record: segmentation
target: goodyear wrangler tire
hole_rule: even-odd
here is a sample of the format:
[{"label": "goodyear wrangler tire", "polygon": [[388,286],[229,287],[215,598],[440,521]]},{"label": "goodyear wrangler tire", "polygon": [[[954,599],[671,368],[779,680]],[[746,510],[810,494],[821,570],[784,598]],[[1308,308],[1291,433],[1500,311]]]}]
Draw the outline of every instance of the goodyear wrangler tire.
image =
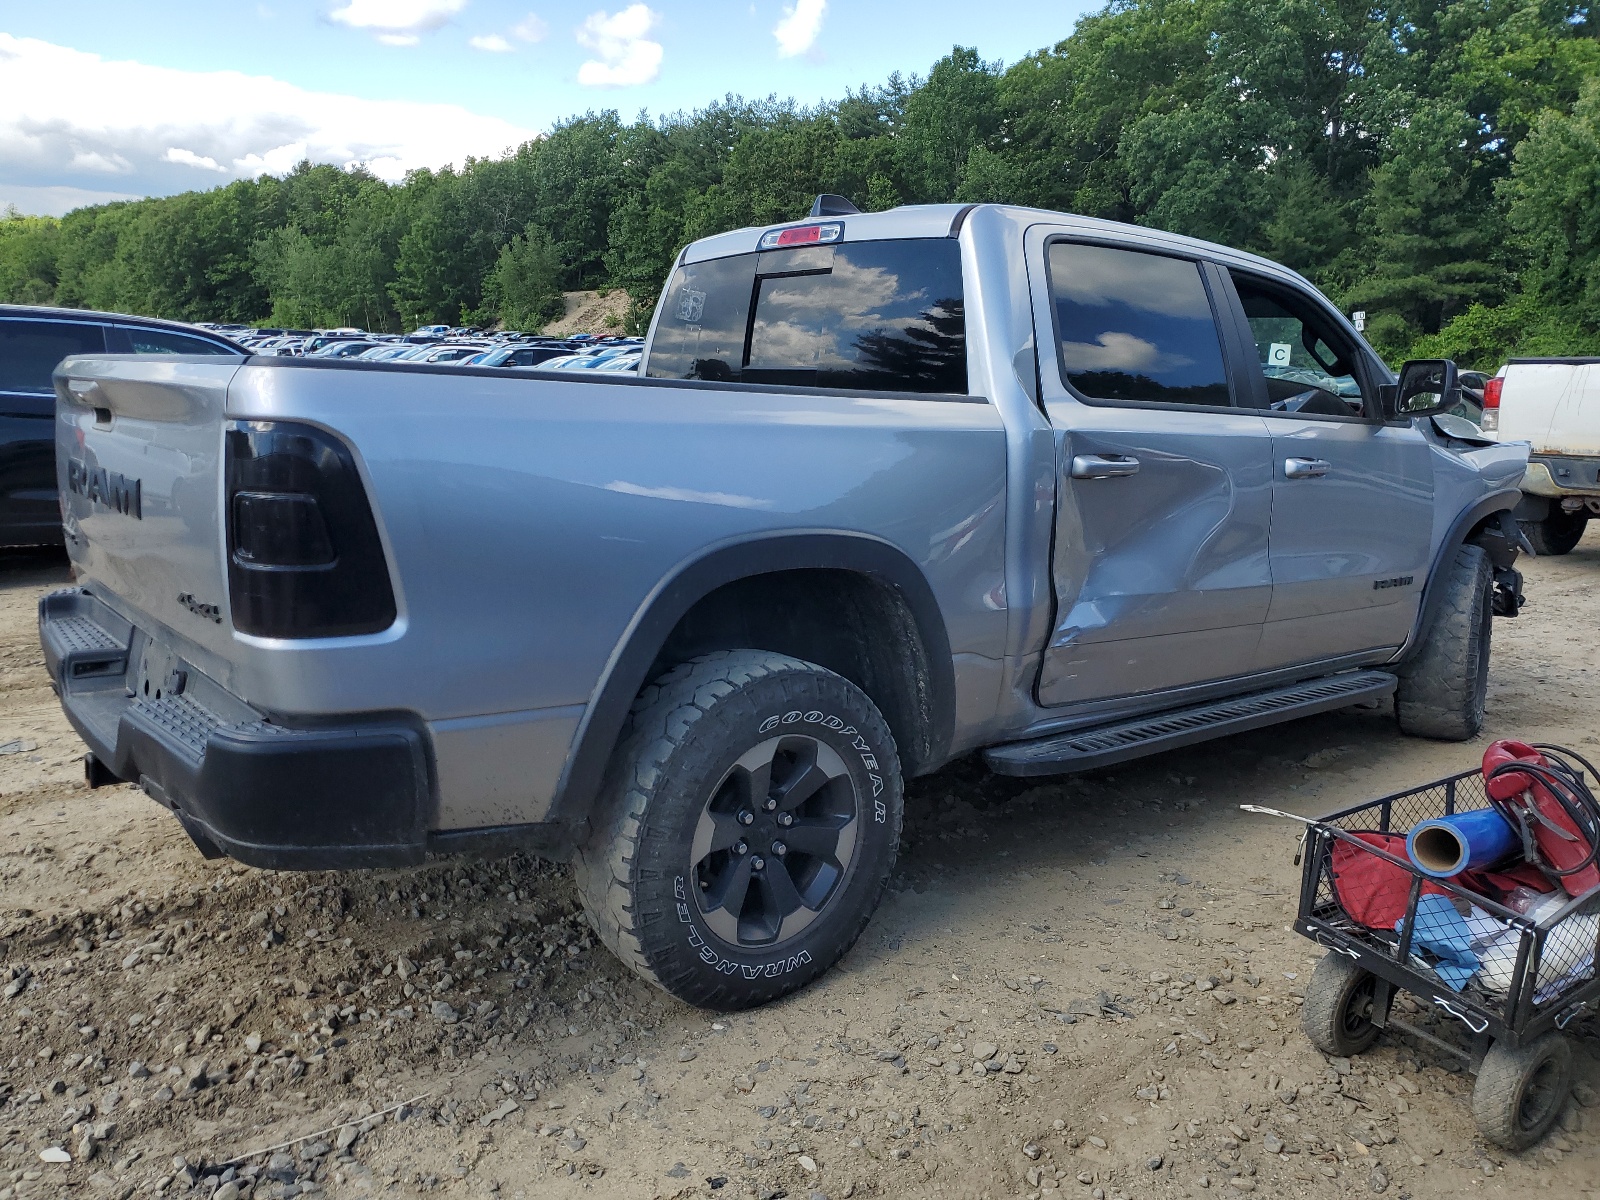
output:
[{"label": "goodyear wrangler tire", "polygon": [[895,743],[883,718],[866,694],[830,670],[780,654],[743,650],[713,653],[670,670],[639,696],[609,768],[592,837],[577,854],[577,877],[586,912],[603,941],[636,973],[690,1004],[723,1011],[759,1005],[803,986],[826,971],[853,945],[875,910],[895,861],[902,818],[902,782]]},{"label": "goodyear wrangler tire", "polygon": [[1400,729],[1408,735],[1448,741],[1466,741],[1476,736],[1483,726],[1491,645],[1493,602],[1493,578],[1488,556],[1480,546],[1460,546],[1444,580],[1442,602],[1425,639],[1398,672],[1399,681],[1395,697],[1395,711]]}]

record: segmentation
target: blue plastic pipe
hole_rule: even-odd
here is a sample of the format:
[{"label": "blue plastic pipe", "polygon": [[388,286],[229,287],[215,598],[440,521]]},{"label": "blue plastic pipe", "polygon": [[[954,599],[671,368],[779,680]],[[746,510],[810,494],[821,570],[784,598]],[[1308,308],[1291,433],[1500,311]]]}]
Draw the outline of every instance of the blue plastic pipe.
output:
[{"label": "blue plastic pipe", "polygon": [[1407,853],[1413,864],[1426,875],[1437,878],[1448,878],[1466,870],[1490,867],[1508,857],[1520,844],[1510,824],[1493,809],[1481,809],[1424,821],[1415,826],[1407,836]]}]

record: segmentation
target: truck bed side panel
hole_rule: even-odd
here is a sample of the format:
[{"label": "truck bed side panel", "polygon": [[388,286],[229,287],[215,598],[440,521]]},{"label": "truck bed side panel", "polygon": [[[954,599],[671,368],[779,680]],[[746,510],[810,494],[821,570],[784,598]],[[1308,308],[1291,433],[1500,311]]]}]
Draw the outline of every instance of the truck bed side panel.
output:
[{"label": "truck bed side panel", "polygon": [[551,796],[570,734],[630,625],[662,581],[709,548],[786,530],[863,532],[891,542],[922,568],[939,601],[954,653],[997,659],[1003,654],[1005,449],[1000,419],[989,403],[911,397],[893,399],[523,377],[449,376],[404,370],[279,368],[252,364],[237,379],[228,399],[232,418],[289,418],[326,426],[356,448],[391,559],[405,626],[396,637],[234,647],[238,693],[268,710],[298,713],[402,707],[420,712],[436,739],[442,829],[538,820]]}]

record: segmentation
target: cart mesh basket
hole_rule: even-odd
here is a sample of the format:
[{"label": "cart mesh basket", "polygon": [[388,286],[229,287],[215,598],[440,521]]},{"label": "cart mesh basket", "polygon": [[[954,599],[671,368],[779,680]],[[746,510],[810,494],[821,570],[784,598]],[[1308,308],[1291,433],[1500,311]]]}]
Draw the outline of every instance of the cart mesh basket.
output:
[{"label": "cart mesh basket", "polygon": [[[1596,893],[1577,897],[1536,922],[1460,885],[1453,879],[1434,879],[1417,870],[1405,855],[1405,834],[1425,820],[1490,806],[1481,772],[1471,771],[1332,814],[1308,827],[1297,931],[1346,956],[1391,986],[1430,1000],[1474,1031],[1516,1045],[1555,1027],[1562,1028],[1595,1004],[1600,985],[1594,974],[1600,926]],[[1471,947],[1481,966],[1458,990],[1447,981],[1449,964],[1418,945],[1419,903],[1428,895],[1444,896],[1464,917],[1473,935]]]}]

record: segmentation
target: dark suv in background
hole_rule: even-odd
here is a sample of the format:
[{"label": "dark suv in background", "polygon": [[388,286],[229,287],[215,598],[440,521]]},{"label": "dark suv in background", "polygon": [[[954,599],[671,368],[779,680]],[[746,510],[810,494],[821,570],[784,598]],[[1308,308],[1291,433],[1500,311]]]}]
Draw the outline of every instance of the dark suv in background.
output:
[{"label": "dark suv in background", "polygon": [[138,317],[65,309],[0,305],[0,547],[62,543],[57,494],[53,421],[55,402],[52,374],[57,364],[68,355],[105,352],[122,353],[243,355],[246,351],[225,338],[177,323]]}]

